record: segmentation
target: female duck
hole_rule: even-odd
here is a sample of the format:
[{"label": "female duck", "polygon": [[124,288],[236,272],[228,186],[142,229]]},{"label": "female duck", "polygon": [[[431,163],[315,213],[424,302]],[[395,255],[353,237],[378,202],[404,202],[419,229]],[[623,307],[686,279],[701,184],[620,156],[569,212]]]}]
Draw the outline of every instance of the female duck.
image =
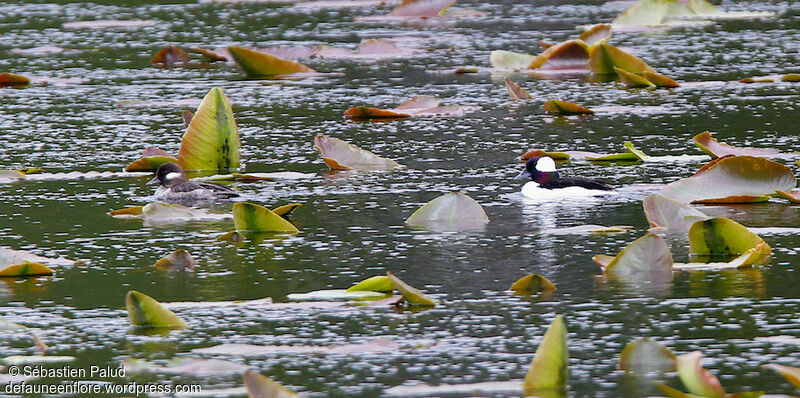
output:
[{"label": "female duck", "polygon": [[529,178],[533,181],[526,182],[521,191],[524,197],[537,199],[583,197],[605,195],[614,192],[614,188],[609,185],[599,181],[577,177],[560,177],[556,169],[554,160],[546,156],[538,156],[528,159],[525,169],[514,179],[524,179]]},{"label": "female duck", "polygon": [[239,194],[231,189],[222,185],[216,183],[205,181],[188,181],[182,168],[177,164],[173,162],[169,162],[161,165],[156,171],[156,175],[153,179],[146,183],[146,185],[159,185],[154,194],[154,198],[159,201],[170,202],[195,201],[213,201],[219,199],[226,199],[232,197],[239,196]]}]

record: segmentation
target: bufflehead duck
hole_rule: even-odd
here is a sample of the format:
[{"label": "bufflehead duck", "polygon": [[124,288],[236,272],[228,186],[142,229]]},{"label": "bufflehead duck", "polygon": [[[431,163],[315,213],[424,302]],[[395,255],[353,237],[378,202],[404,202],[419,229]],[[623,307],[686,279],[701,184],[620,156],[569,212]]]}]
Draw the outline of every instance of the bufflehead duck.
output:
[{"label": "bufflehead duck", "polygon": [[582,197],[604,195],[614,192],[614,188],[609,185],[599,181],[577,177],[559,177],[554,160],[547,156],[537,156],[528,159],[525,169],[514,179],[525,179],[529,178],[533,181],[527,182],[522,189],[523,196],[536,199],[559,198]]},{"label": "bufflehead duck", "polygon": [[216,183],[205,181],[187,181],[185,174],[181,167],[172,161],[161,165],[156,171],[156,175],[153,179],[146,183],[146,185],[160,185],[154,194],[156,200],[168,202],[193,201],[212,201],[218,199],[225,199],[231,197],[239,196],[239,194],[232,189]]}]

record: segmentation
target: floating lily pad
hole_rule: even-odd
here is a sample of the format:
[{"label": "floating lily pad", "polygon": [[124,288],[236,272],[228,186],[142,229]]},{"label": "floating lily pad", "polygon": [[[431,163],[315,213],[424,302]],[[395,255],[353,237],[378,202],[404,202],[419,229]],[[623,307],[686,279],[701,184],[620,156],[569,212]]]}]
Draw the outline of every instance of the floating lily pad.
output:
[{"label": "floating lily pad", "polygon": [[636,340],[627,344],[622,351],[619,363],[619,369],[636,373],[665,372],[675,371],[676,357],[669,348],[651,338],[647,337]]},{"label": "floating lily pad", "polygon": [[4,357],[0,362],[6,365],[11,366],[39,365],[56,364],[72,362],[76,361],[76,357],[70,356],[56,356],[34,355],[27,356],[19,355]]},{"label": "floating lily pad", "polygon": [[591,58],[589,63],[591,71],[595,74],[616,74],[615,67],[627,72],[635,74],[639,74],[647,72],[654,72],[656,71],[639,58],[616,47],[608,44],[600,43],[591,54]]},{"label": "floating lily pad", "polygon": [[668,232],[677,233],[681,233],[688,232],[691,225],[697,221],[709,219],[709,217],[685,203],[682,203],[658,194],[650,194],[643,201],[643,207],[647,220],[652,227],[663,228]]},{"label": "floating lily pad", "polygon": [[257,398],[292,398],[299,397],[297,394],[287,389],[277,382],[266,376],[254,372],[250,370],[246,370],[243,375],[245,386],[250,397]]},{"label": "floating lily pad", "polygon": [[449,7],[456,3],[457,0],[404,0],[392,10],[389,15],[395,17],[418,17],[422,18],[437,17],[442,16]]},{"label": "floating lily pad", "polygon": [[137,291],[131,289],[126,296],[126,306],[131,323],[135,326],[153,328],[172,328],[181,329],[189,326],[173,312],[165,308],[157,301],[151,297]]},{"label": "floating lily pad", "polygon": [[168,68],[171,68],[184,63],[190,59],[189,55],[178,47],[174,45],[168,45],[156,52],[151,60],[151,63],[157,65],[161,65]]},{"label": "floating lily pad", "polygon": [[28,262],[22,262],[24,263],[5,266],[0,270],[0,277],[20,277],[43,276],[51,275],[55,272],[50,268],[40,263]]},{"label": "floating lily pad", "polygon": [[[695,222],[689,229],[689,235],[690,253],[705,255],[741,255],[760,244],[764,243],[763,239],[740,224],[728,218],[719,217]],[[766,254],[771,250],[768,244],[764,249]]]},{"label": "floating lily pad", "polygon": [[63,265],[71,265],[80,263],[82,262],[65,258],[52,258],[40,256],[26,251],[16,250],[0,247],[0,266],[16,265],[26,263],[37,263],[48,264],[52,266]]},{"label": "floating lily pad", "polygon": [[188,52],[202,55],[210,61],[213,62],[224,62],[228,60],[228,57],[225,56],[212,51],[197,47],[192,47],[188,49]]},{"label": "floating lily pad", "polygon": [[364,343],[329,346],[313,345],[276,345],[232,344],[222,344],[205,348],[193,349],[192,352],[203,355],[223,355],[252,357],[255,356],[265,356],[277,354],[355,354],[385,352],[396,352],[400,347],[394,339],[388,338],[377,338]]},{"label": "floating lily pad", "polygon": [[541,233],[546,234],[560,235],[565,234],[594,234],[625,232],[630,227],[626,226],[611,226],[593,225],[583,225],[572,227],[554,229],[542,230]]},{"label": "floating lily pad", "polygon": [[798,388],[800,388],[800,368],[796,367],[787,366],[778,364],[767,364],[762,366],[763,368],[768,369],[775,371],[783,376],[793,385]]},{"label": "floating lily pad", "polygon": [[428,297],[417,289],[407,284],[387,270],[387,275],[391,280],[394,286],[402,295],[406,302],[413,306],[420,306],[433,307],[437,305],[437,301]]},{"label": "floating lily pad", "polygon": [[670,88],[680,87],[680,84],[674,80],[668,77],[655,72],[644,71],[641,75],[654,85],[657,87]]},{"label": "floating lily pad", "polygon": [[792,203],[800,203],[800,191],[796,190],[787,191],[779,190],[777,191],[776,191],[779,196],[790,201]]},{"label": "floating lily pad", "polygon": [[725,155],[767,157],[778,155],[781,153],[775,149],[767,148],[739,148],[719,142],[713,138],[710,132],[706,131],[693,137],[692,141],[704,152],[715,158],[725,156]]},{"label": "floating lily pad", "polygon": [[319,290],[306,293],[292,293],[287,295],[287,299],[300,301],[311,300],[319,300],[323,301],[340,300],[373,300],[386,298],[386,294],[380,292],[370,291],[353,291],[342,289],[331,289],[327,290]]},{"label": "floating lily pad", "polygon": [[570,115],[583,114],[592,114],[595,112],[590,109],[570,102],[557,100],[549,100],[544,103],[544,110],[549,113]]},{"label": "floating lily pad", "polygon": [[759,262],[764,255],[769,253],[769,247],[765,242],[761,242],[754,247],[748,250],[744,253],[728,262],[688,263],[673,263],[673,270],[686,271],[702,271],[728,269],[735,269],[753,265]]},{"label": "floating lily pad", "polygon": [[547,278],[538,274],[530,274],[521,278],[512,284],[509,289],[518,293],[541,293],[546,294],[554,292],[557,290],[556,286]]},{"label": "floating lily pad", "polygon": [[667,197],[681,202],[726,203],[741,203],[763,201],[778,190],[788,191],[796,186],[796,178],[788,167],[761,157],[741,156],[731,156],[717,159],[693,176],[676,181],[669,184],[661,190],[661,194]]},{"label": "floating lily pad", "polygon": [[590,59],[589,48],[582,40],[570,40],[551,46],[546,49],[532,60],[526,69],[561,70],[567,70],[586,69],[589,64]]},{"label": "floating lily pad", "polygon": [[536,390],[562,388],[566,386],[569,373],[568,367],[569,357],[567,342],[567,331],[562,315],[557,315],[550,325],[536,351],[531,365],[523,383],[523,389],[526,395],[537,395]]},{"label": "floating lily pad", "polygon": [[465,194],[458,192],[453,192],[435,198],[418,209],[405,220],[405,224],[412,227],[427,228],[431,227],[470,228],[478,226],[482,226],[489,222],[488,217],[479,203]]},{"label": "floating lily pad", "polygon": [[394,285],[391,279],[387,276],[382,275],[378,275],[366,279],[354,285],[347,289],[348,292],[357,291],[387,292],[394,290]]},{"label": "floating lily pad", "polygon": [[724,398],[726,394],[721,385],[718,379],[707,370],[702,367],[702,354],[699,350],[690,353],[678,356],[676,359],[676,366],[680,379],[691,394],[699,395],[703,397],[718,398]]},{"label": "floating lily pad", "polygon": [[533,55],[502,50],[495,50],[490,53],[490,63],[493,68],[504,69],[521,70],[528,69],[530,64],[537,58]]},{"label": "floating lily pad", "polygon": [[236,63],[245,73],[249,78],[258,78],[279,75],[287,75],[297,73],[313,73],[317,71],[297,62],[280,58],[270,54],[235,46],[231,46],[227,48]]},{"label": "floating lily pad", "polygon": [[437,98],[429,96],[418,96],[404,102],[395,108],[384,109],[372,107],[358,106],[347,109],[344,114],[346,118],[357,120],[386,119],[394,119],[405,118],[415,116],[450,116],[461,115],[467,112],[478,109],[477,107],[467,106],[440,106]]},{"label": "floating lily pad", "polygon": [[390,170],[401,166],[398,163],[392,160],[378,156],[369,151],[360,148],[345,141],[325,135],[317,135],[314,140],[314,148],[319,151],[324,161],[329,168],[333,170]]},{"label": "floating lily pad", "polygon": [[186,171],[207,170],[223,170],[236,169],[240,167],[240,157],[239,153],[241,145],[238,131],[230,102],[222,89],[214,87],[210,90],[197,109],[182,139],[177,158],[179,166]]},{"label": "floating lily pad", "polygon": [[194,270],[196,263],[196,261],[188,251],[183,249],[179,249],[167,256],[161,258],[154,264],[157,269],[164,270]]},{"label": "floating lily pad", "polygon": [[517,84],[512,81],[508,78],[505,78],[504,81],[508,90],[510,98],[513,100],[521,100],[532,99],[531,95]]},{"label": "floating lily pad", "polygon": [[295,226],[270,210],[262,206],[250,203],[242,202],[238,202],[233,205],[233,215],[236,231],[277,232],[286,232],[295,233],[299,231]]},{"label": "floating lily pad", "polygon": [[564,152],[549,152],[537,149],[533,149],[520,156],[519,159],[524,162],[527,162],[530,158],[538,156],[547,156],[551,158],[556,161],[562,161],[571,159],[571,154]]},{"label": "floating lily pad", "polygon": [[227,374],[240,374],[247,370],[247,367],[238,363],[216,359],[204,359],[183,357],[174,359],[165,366],[156,365],[143,360],[129,359],[122,361],[121,366],[125,366],[126,372],[135,373],[155,373],[172,374],[189,375],[197,377],[216,377]]},{"label": "floating lily pad", "polygon": [[9,73],[0,73],[0,87],[5,85],[9,86],[20,85],[25,85],[31,83],[30,78],[21,75]]},{"label": "floating lily pad", "polygon": [[593,260],[603,268],[603,272],[607,275],[622,277],[634,277],[638,279],[657,280],[671,280],[673,260],[668,243],[662,238],[651,233],[639,238],[627,246],[614,257],[599,255],[594,256]]},{"label": "floating lily pad", "polygon": [[[141,217],[146,221],[155,223],[164,222],[208,221],[222,220],[231,218],[230,214],[223,214],[211,213],[205,210],[201,209],[187,207],[179,204],[169,204],[156,202],[147,204],[141,208]],[[123,209],[117,212],[124,212],[128,216],[134,216],[136,211],[136,207],[127,209]]]},{"label": "floating lily pad", "polygon": [[644,77],[633,73],[628,72],[616,66],[612,67],[619,77],[620,77],[621,81],[631,87],[655,87],[655,84],[654,84]]}]

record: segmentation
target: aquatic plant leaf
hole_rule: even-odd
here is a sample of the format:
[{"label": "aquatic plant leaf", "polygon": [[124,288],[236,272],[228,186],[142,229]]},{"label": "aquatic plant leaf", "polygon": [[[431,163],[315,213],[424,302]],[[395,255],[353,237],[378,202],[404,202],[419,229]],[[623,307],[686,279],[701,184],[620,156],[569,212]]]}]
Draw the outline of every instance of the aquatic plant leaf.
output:
[{"label": "aquatic plant leaf", "polygon": [[405,101],[399,105],[394,109],[423,109],[430,108],[438,106],[440,102],[436,97],[430,96],[417,96]]},{"label": "aquatic plant leaf", "polygon": [[655,72],[646,71],[641,73],[641,77],[642,76],[653,84],[657,87],[667,88],[671,88],[680,87],[680,84],[674,80],[668,77]]},{"label": "aquatic plant leaf", "polygon": [[508,90],[510,98],[513,100],[521,100],[532,99],[531,95],[517,84],[506,77],[504,81]]},{"label": "aquatic plant leaf", "polygon": [[800,74],[789,74],[782,76],[780,80],[783,82],[800,82]]},{"label": "aquatic plant leaf", "polygon": [[676,357],[669,348],[651,338],[645,337],[628,343],[622,350],[619,363],[619,369],[636,373],[665,372],[670,372],[675,370],[675,365]]},{"label": "aquatic plant leaf", "polygon": [[246,366],[234,362],[216,359],[204,359],[184,357],[180,357],[169,361],[166,366],[159,366],[145,361],[130,358],[122,361],[120,365],[125,367],[126,371],[134,374],[141,373],[154,373],[178,375],[188,375],[196,377],[218,377],[222,375],[240,374],[247,370]]},{"label": "aquatic plant leaf", "polygon": [[569,357],[567,342],[567,331],[562,315],[557,315],[550,325],[536,351],[531,365],[523,383],[523,389],[526,395],[539,389],[545,389],[558,388],[566,386],[569,373],[568,367]]},{"label": "aquatic plant leaf", "polygon": [[687,204],[679,202],[659,194],[650,194],[643,201],[643,210],[648,221],[651,226],[665,228],[668,232],[679,233],[687,232],[694,222],[708,219],[708,216]]},{"label": "aquatic plant leaf", "polygon": [[183,249],[179,249],[168,255],[160,259],[154,264],[157,269],[164,270],[194,270],[196,263],[196,261],[188,251]]},{"label": "aquatic plant leaf", "polygon": [[150,156],[148,157],[143,157],[131,163],[124,168],[124,171],[128,172],[145,171],[152,172],[157,170],[159,166],[165,163],[172,162],[178,162],[177,158],[170,156]]},{"label": "aquatic plant leaf", "polygon": [[587,225],[583,225],[571,227],[541,230],[541,233],[546,234],[560,235],[567,234],[586,234],[591,233],[595,234],[606,233],[624,232],[630,226],[606,226],[589,224]]},{"label": "aquatic plant leaf", "polygon": [[570,102],[557,100],[549,100],[544,103],[544,110],[549,113],[570,115],[583,114],[592,114],[595,112],[590,109]]},{"label": "aquatic plant leaf", "polygon": [[55,272],[50,268],[40,263],[28,262],[27,261],[23,263],[5,266],[0,271],[0,277],[19,277],[42,276],[51,275]]},{"label": "aquatic plant leaf", "polygon": [[32,81],[28,77],[16,74],[8,73],[0,73],[0,85],[23,85],[28,84]]},{"label": "aquatic plant leaf", "polygon": [[673,269],[681,271],[713,270],[730,269],[736,269],[756,264],[764,255],[769,253],[769,247],[765,242],[761,242],[741,255],[728,262],[690,263],[673,263]]},{"label": "aquatic plant leaf", "polygon": [[780,374],[784,377],[793,385],[798,388],[800,388],[800,368],[796,367],[787,366],[778,364],[767,364],[762,366],[763,368],[772,370]]},{"label": "aquatic plant leaf", "polygon": [[154,157],[158,156],[167,157],[173,157],[174,159],[174,156],[168,152],[154,146],[147,146],[142,152],[141,156],[144,157]]},{"label": "aquatic plant leaf", "polygon": [[2,317],[0,317],[0,331],[7,331],[22,330],[27,329],[27,327],[10,321]]},{"label": "aquatic plant leaf", "polygon": [[587,155],[585,159],[592,161],[619,161],[623,162],[630,161],[637,162],[641,160],[636,154],[629,152],[622,153],[603,155],[597,154],[597,156],[593,156]]},{"label": "aquatic plant leaf", "polygon": [[400,17],[435,17],[443,15],[446,9],[455,4],[457,0],[403,0],[401,4],[397,5],[390,13],[389,16]]},{"label": "aquatic plant leaf", "polygon": [[174,313],[168,309],[164,308],[160,303],[151,297],[139,292],[135,290],[130,290],[126,296],[126,307],[131,323],[135,326],[157,328],[176,328],[181,329],[189,326]]},{"label": "aquatic plant leaf", "polygon": [[156,52],[151,60],[151,64],[158,64],[170,68],[186,62],[190,59],[189,55],[184,51],[174,45],[168,45]]},{"label": "aquatic plant leaf", "polygon": [[276,208],[272,210],[272,212],[282,217],[286,217],[287,216],[291,213],[297,208],[301,206],[301,204],[299,203],[289,203],[291,204],[284,205]]},{"label": "aquatic plant leaf", "polygon": [[270,54],[244,48],[235,46],[231,46],[227,48],[236,63],[245,73],[249,78],[257,78],[278,75],[286,75],[296,73],[312,73],[317,71],[297,62],[280,58]]},{"label": "aquatic plant leaf", "polygon": [[529,274],[519,279],[512,284],[509,289],[510,290],[520,293],[543,293],[545,294],[554,292],[558,289],[550,280],[543,276],[538,274]]},{"label": "aquatic plant leaf", "polygon": [[572,69],[584,69],[588,66],[590,57],[589,48],[582,40],[569,40],[549,47],[540,54],[535,57],[527,67],[527,69],[559,70]]},{"label": "aquatic plant leaf", "polygon": [[495,50],[490,53],[490,63],[493,68],[502,69],[523,70],[528,68],[528,66],[538,57],[528,54],[518,53],[502,50]]},{"label": "aquatic plant leaf", "polygon": [[203,99],[196,111],[182,139],[177,158],[179,164],[185,171],[206,170],[226,170],[240,168],[240,138],[230,102],[221,88],[216,87],[211,89]]},{"label": "aquatic plant leaf", "polygon": [[391,280],[394,286],[402,295],[405,301],[411,305],[433,307],[437,305],[437,301],[428,297],[417,289],[405,283],[399,278],[387,270],[387,275]]},{"label": "aquatic plant leaf", "polygon": [[[158,202],[153,202],[142,207],[141,212],[142,218],[149,222],[173,222],[190,221],[213,220],[229,219],[231,215],[211,213],[203,209],[191,208],[178,204],[169,204]],[[130,208],[134,210],[127,209],[130,213],[134,213],[136,209]]]},{"label": "aquatic plant leaf", "polygon": [[588,29],[579,35],[578,39],[583,41],[587,46],[591,47],[597,44],[603,43],[607,43],[612,36],[612,25],[608,24],[597,24]]},{"label": "aquatic plant leaf", "polygon": [[614,65],[613,69],[619,76],[622,82],[626,84],[631,87],[655,87],[655,85],[644,77],[633,73],[628,72]]},{"label": "aquatic plant leaf", "polygon": [[76,357],[70,356],[56,356],[34,355],[27,356],[23,355],[15,355],[2,358],[1,362],[6,365],[11,366],[37,365],[56,364],[76,361]]},{"label": "aquatic plant leaf", "polygon": [[676,356],[676,367],[681,380],[690,393],[711,398],[724,398],[726,395],[718,379],[702,367],[702,354],[699,350],[687,354]]},{"label": "aquatic plant leaf", "polygon": [[153,20],[152,20],[93,20],[89,21],[81,21],[67,22],[62,25],[66,29],[86,29],[84,28],[93,29],[116,28],[136,28],[156,25],[162,22]]},{"label": "aquatic plant leaf", "polygon": [[652,26],[661,24],[667,12],[667,1],[661,0],[639,0],[624,11],[612,21],[612,25],[623,26]]},{"label": "aquatic plant leaf", "polygon": [[324,161],[329,168],[333,170],[390,170],[401,166],[398,163],[392,160],[378,156],[371,152],[360,148],[345,141],[325,135],[317,135],[314,140],[314,147],[321,155]]},{"label": "aquatic plant leaf", "polygon": [[639,74],[647,72],[654,72],[656,71],[639,58],[616,47],[608,44],[601,43],[593,50],[589,64],[591,71],[595,74],[616,74],[615,67],[630,73]]},{"label": "aquatic plant leaf", "polygon": [[268,377],[252,371],[250,370],[246,370],[243,375],[244,381],[249,397],[254,398],[294,398],[299,397],[297,394],[279,384],[279,383]]},{"label": "aquatic plant leaf", "polygon": [[779,190],[777,191],[776,191],[779,196],[790,201],[792,203],[800,203],[800,191],[795,190],[787,191]]},{"label": "aquatic plant leaf", "polygon": [[548,152],[541,150],[537,149],[533,149],[520,156],[519,159],[524,162],[533,157],[538,156],[547,156],[551,158],[556,161],[569,160],[571,156],[569,153],[563,152]]},{"label": "aquatic plant leaf", "polygon": [[347,289],[347,292],[358,291],[388,292],[394,290],[394,285],[392,281],[388,276],[382,275],[378,275],[366,279],[354,285]]},{"label": "aquatic plant leaf", "polygon": [[26,173],[16,170],[0,170],[0,183],[10,183],[19,181],[26,178]]},{"label": "aquatic plant leaf", "polygon": [[233,205],[233,216],[236,231],[287,232],[295,233],[299,230],[292,224],[270,210],[260,205],[244,202],[238,202]]},{"label": "aquatic plant leaf", "polygon": [[0,247],[0,267],[3,267],[11,265],[17,265],[25,263],[34,263],[49,264],[54,266],[59,265],[70,265],[82,263],[82,262],[65,258],[50,258],[37,255],[26,251],[16,250]]},{"label": "aquatic plant leaf", "polygon": [[[398,385],[385,390],[383,394],[390,397],[432,397],[455,396],[471,397],[480,396],[504,396],[508,397],[521,395],[519,380],[511,380],[507,381],[498,381],[464,384],[441,384],[436,386],[432,386],[427,384],[405,385]],[[564,398],[566,395],[555,390],[551,392],[542,390],[537,396],[539,398]]]},{"label": "aquatic plant leaf", "polygon": [[658,280],[671,279],[673,259],[667,241],[656,235],[648,234],[639,238],[627,246],[614,257],[602,255],[594,256],[593,260],[602,267],[604,274],[623,277],[632,276],[642,276],[651,280]]},{"label": "aquatic plant leaf", "polygon": [[713,15],[719,13],[719,10],[712,4],[706,0],[687,0],[685,6],[695,14],[698,15]]},{"label": "aquatic plant leaf", "polygon": [[723,200],[728,198],[742,202],[759,200],[764,195],[770,195],[779,190],[787,191],[795,187],[796,179],[791,170],[785,165],[771,161],[761,157],[741,156],[732,156],[716,159],[692,177],[685,178],[672,182],[661,190],[661,194],[672,199],[683,202],[693,202]]},{"label": "aquatic plant leaf", "polygon": [[[689,237],[690,253],[706,255],[740,255],[762,243],[765,243],[763,239],[740,224],[730,219],[721,217],[694,222],[689,230]],[[771,251],[769,244],[764,247],[765,253]]]},{"label": "aquatic plant leaf", "polygon": [[453,192],[438,197],[434,199],[422,206],[413,213],[405,220],[405,224],[409,226],[422,227],[427,227],[433,224],[447,224],[455,227],[462,226],[473,226],[477,224],[483,225],[489,222],[488,217],[480,204],[469,196],[459,192]]},{"label": "aquatic plant leaf", "polygon": [[701,150],[714,158],[727,155],[744,156],[756,156],[767,157],[780,154],[780,152],[774,149],[768,148],[739,148],[726,144],[718,142],[709,131],[705,131],[694,136],[692,140]]},{"label": "aquatic plant leaf", "polygon": [[212,51],[197,47],[189,47],[188,52],[202,55],[212,62],[224,62],[229,59],[223,55],[216,53]]},{"label": "aquatic plant leaf", "polygon": [[654,382],[654,385],[660,389],[662,393],[663,393],[669,398],[704,398],[704,397],[692,394],[688,394],[668,386],[662,383],[658,382]]},{"label": "aquatic plant leaf", "polygon": [[439,106],[439,100],[431,96],[418,96],[406,101],[395,108],[384,109],[372,107],[358,106],[347,109],[344,114],[346,118],[357,120],[384,119],[394,119],[405,118],[413,116],[447,116],[460,115],[479,108],[471,106]]},{"label": "aquatic plant leaf", "polygon": [[360,291],[351,291],[343,289],[326,289],[302,293],[292,293],[287,295],[287,298],[291,300],[320,300],[324,301],[339,300],[370,300],[383,299],[387,297],[384,293],[380,292],[359,290]]}]

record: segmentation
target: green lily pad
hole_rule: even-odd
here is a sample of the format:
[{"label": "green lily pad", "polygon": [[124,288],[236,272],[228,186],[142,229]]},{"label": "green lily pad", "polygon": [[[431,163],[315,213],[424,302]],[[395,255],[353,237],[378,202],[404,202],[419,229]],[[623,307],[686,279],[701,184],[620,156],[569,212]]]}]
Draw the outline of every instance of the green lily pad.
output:
[{"label": "green lily pad", "polygon": [[297,394],[287,389],[277,382],[266,376],[247,370],[243,375],[245,386],[250,397],[257,398],[294,398],[299,397]]},{"label": "green lily pad", "polygon": [[671,279],[673,260],[668,243],[662,238],[651,233],[639,238],[627,246],[614,257],[599,255],[594,256],[593,260],[602,267],[604,274],[611,276],[645,278],[649,280],[660,280]]},{"label": "green lily pad", "polygon": [[23,262],[23,263],[5,266],[0,271],[0,277],[20,277],[43,276],[51,275],[55,272],[45,265],[39,263],[29,262]]},{"label": "green lily pad", "polygon": [[668,77],[655,72],[645,71],[640,75],[657,87],[670,88],[680,87],[680,84],[674,80]]},{"label": "green lily pad", "polygon": [[212,170],[225,170],[236,169],[240,167],[240,138],[230,102],[221,88],[216,87],[211,89],[203,99],[196,111],[182,139],[177,158],[178,163],[185,171]]},{"label": "green lily pad", "polygon": [[[705,255],[741,255],[765,241],[763,239],[740,224],[728,218],[719,217],[695,222],[689,229],[689,235],[690,253]],[[764,249],[766,254],[771,251],[768,244]]]},{"label": "green lily pad", "polygon": [[533,55],[502,50],[495,50],[490,53],[490,63],[493,68],[504,69],[521,70],[528,69],[528,67],[537,57]]},{"label": "green lily pad", "polygon": [[301,206],[301,204],[299,203],[291,203],[286,205],[280,206],[274,209],[272,209],[272,212],[282,217],[286,217],[287,216],[291,213],[297,208]]},{"label": "green lily pad", "polygon": [[626,84],[631,87],[655,87],[655,84],[654,84],[644,77],[633,73],[628,72],[614,65],[613,69],[619,76],[622,82]]},{"label": "green lily pad", "polygon": [[619,363],[619,369],[636,373],[665,372],[675,371],[676,357],[669,348],[651,338],[647,337],[636,340],[627,344],[622,351]]},{"label": "green lily pad", "polygon": [[595,74],[616,74],[615,67],[627,72],[635,74],[639,74],[647,72],[655,72],[655,70],[648,65],[641,59],[614,46],[600,43],[592,53],[589,65],[591,70]]},{"label": "green lily pad", "polygon": [[702,271],[728,269],[737,269],[753,265],[759,262],[763,256],[769,253],[769,247],[765,242],[761,242],[741,255],[727,262],[718,262],[698,263],[694,262],[688,263],[673,263],[673,269],[681,271]]},{"label": "green lily pad", "polygon": [[537,390],[546,389],[562,388],[566,386],[569,373],[568,367],[569,355],[567,344],[567,331],[562,315],[557,315],[550,325],[536,351],[532,363],[523,383],[523,389],[526,395],[535,394]]},{"label": "green lily pad", "polygon": [[688,232],[689,228],[697,221],[709,219],[709,217],[703,213],[693,208],[689,204],[682,203],[658,194],[650,194],[643,201],[643,207],[645,215],[649,223],[652,227],[665,229],[667,232],[678,233]]},{"label": "green lily pad", "polygon": [[378,275],[366,279],[354,285],[347,289],[347,292],[358,291],[386,292],[390,292],[394,289],[394,285],[390,277],[383,275]]},{"label": "green lily pad", "polygon": [[583,114],[592,114],[595,112],[590,109],[570,102],[557,100],[549,100],[544,103],[544,110],[549,113],[570,115]]},{"label": "green lily pad", "polygon": [[131,323],[135,326],[153,328],[170,328],[181,329],[189,326],[173,312],[165,308],[157,301],[151,297],[137,291],[131,289],[126,296],[126,306]]},{"label": "green lily pad", "polygon": [[317,71],[297,62],[280,58],[270,54],[235,46],[229,46],[228,50],[236,64],[242,69],[249,78],[259,78],[280,75],[287,75],[297,73],[313,73]]},{"label": "green lily pad", "polygon": [[678,356],[676,359],[676,367],[681,380],[690,393],[704,397],[715,398],[725,398],[726,394],[717,378],[708,371],[702,367],[702,354],[699,350],[690,353]]},{"label": "green lily pad", "polygon": [[405,224],[411,227],[429,228],[430,227],[451,227],[457,229],[466,228],[472,228],[478,226],[482,226],[489,222],[488,217],[479,203],[465,194],[458,192],[453,192],[435,198],[418,209],[405,220]]},{"label": "green lily pad", "polygon": [[437,305],[437,301],[426,296],[420,291],[404,282],[398,277],[387,271],[387,275],[391,280],[394,286],[402,295],[405,301],[411,305],[420,306],[433,307]]},{"label": "green lily pad", "polygon": [[360,148],[345,141],[325,135],[317,135],[314,140],[314,148],[319,151],[324,161],[329,168],[333,170],[390,170],[400,166],[398,163],[392,160],[378,156],[371,152]]},{"label": "green lily pad", "polygon": [[524,293],[528,294],[535,293],[541,293],[546,294],[554,292],[557,290],[556,286],[547,278],[538,274],[530,274],[521,278],[512,284],[509,289],[518,293]]},{"label": "green lily pad", "polygon": [[233,209],[233,216],[236,231],[284,232],[296,233],[298,230],[295,226],[270,210],[262,206],[245,202],[239,202],[234,204]]},{"label": "green lily pad", "polygon": [[332,301],[339,300],[376,300],[386,298],[386,294],[380,292],[370,291],[353,291],[341,289],[331,289],[329,290],[319,290],[306,293],[294,293],[286,295],[288,299],[301,301],[310,300]]}]

